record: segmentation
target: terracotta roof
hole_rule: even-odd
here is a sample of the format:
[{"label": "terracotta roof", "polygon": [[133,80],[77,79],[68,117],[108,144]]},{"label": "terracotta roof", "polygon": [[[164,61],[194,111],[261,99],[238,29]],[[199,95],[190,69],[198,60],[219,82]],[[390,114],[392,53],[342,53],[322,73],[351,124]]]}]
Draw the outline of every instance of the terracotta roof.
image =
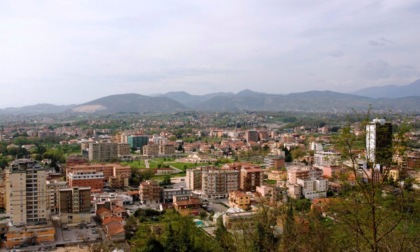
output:
[{"label": "terracotta roof", "polygon": [[98,215],[101,215],[105,213],[112,214],[112,212],[108,209],[104,207],[102,207],[96,211],[97,216]]},{"label": "terracotta roof", "polygon": [[109,217],[107,217],[104,219],[102,224],[104,225],[108,225],[110,223],[115,222],[122,223],[123,221],[123,219],[119,217],[113,216]]},{"label": "terracotta roof", "polygon": [[177,205],[179,206],[192,205],[202,204],[200,203],[202,202],[198,199],[193,199],[195,198],[188,200],[177,201],[176,203],[173,203]]},{"label": "terracotta roof", "polygon": [[108,236],[112,236],[118,234],[123,233],[125,232],[124,227],[122,223],[115,222],[111,222],[106,225],[105,224]]},{"label": "terracotta roof", "polygon": [[120,206],[116,206],[113,210],[113,212],[126,212],[126,209],[125,209]]}]

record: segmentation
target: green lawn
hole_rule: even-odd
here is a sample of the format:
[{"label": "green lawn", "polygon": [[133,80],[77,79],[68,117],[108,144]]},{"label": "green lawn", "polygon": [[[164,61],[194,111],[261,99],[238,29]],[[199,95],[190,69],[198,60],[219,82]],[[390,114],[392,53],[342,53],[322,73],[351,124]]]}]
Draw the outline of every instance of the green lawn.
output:
[{"label": "green lawn", "polygon": [[197,163],[199,164],[191,163],[190,163],[172,162],[168,162],[167,164],[183,171],[187,170],[186,169],[200,166],[204,166],[209,165],[206,163]]},{"label": "green lawn", "polygon": [[143,160],[137,160],[139,161],[127,162],[121,162],[121,165],[127,165],[131,167],[132,168],[136,168],[141,169],[145,168],[145,164]]}]

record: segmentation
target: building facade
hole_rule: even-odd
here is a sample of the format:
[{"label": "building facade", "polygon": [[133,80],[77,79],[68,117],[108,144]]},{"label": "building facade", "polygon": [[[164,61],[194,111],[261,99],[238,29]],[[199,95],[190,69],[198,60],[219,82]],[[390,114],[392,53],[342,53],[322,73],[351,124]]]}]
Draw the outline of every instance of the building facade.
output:
[{"label": "building facade", "polygon": [[17,226],[38,223],[46,223],[48,215],[50,203],[46,183],[47,175],[47,171],[35,161],[30,159],[19,159],[12,162],[12,164],[5,170],[6,200],[6,212],[10,214],[13,225]]},{"label": "building facade", "polygon": [[144,204],[152,203],[152,204],[161,202],[162,194],[162,188],[158,183],[158,182],[152,180],[148,180],[141,183],[140,182],[139,191],[139,195],[140,201]]},{"label": "building facade", "polygon": [[102,190],[104,186],[104,182],[105,178],[103,173],[102,172],[98,172],[94,170],[86,171],[76,171],[70,172],[67,174],[67,178],[68,184],[70,187],[90,187],[91,189],[98,190]]},{"label": "building facade", "polygon": [[366,157],[369,163],[382,166],[384,165],[389,167],[391,163],[392,159],[392,124],[387,122],[383,119],[375,119],[366,126]]},{"label": "building facade", "polygon": [[129,144],[131,148],[141,149],[143,146],[147,145],[149,141],[149,137],[144,135],[130,135],[132,136],[128,136],[128,144]]},{"label": "building facade", "polygon": [[91,217],[90,211],[91,209],[90,199],[91,197],[91,187],[74,187],[72,188],[64,188],[59,190],[59,212],[61,223],[69,226],[73,226],[78,225],[81,223],[90,223]]}]

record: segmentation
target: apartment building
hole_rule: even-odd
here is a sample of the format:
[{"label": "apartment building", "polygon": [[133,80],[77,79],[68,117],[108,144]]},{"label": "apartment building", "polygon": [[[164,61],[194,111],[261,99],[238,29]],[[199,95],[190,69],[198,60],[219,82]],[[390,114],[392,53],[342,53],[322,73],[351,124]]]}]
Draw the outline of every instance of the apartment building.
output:
[{"label": "apartment building", "polygon": [[241,190],[246,191],[255,191],[256,186],[258,186],[262,185],[263,178],[264,174],[264,170],[260,168],[260,167],[250,163],[237,162],[235,163],[224,164],[223,169],[225,169],[236,170],[240,172],[239,181],[239,186]]},{"label": "apartment building", "polygon": [[158,183],[158,182],[152,180],[148,180],[141,183],[140,182],[139,189],[139,196],[140,200],[143,204],[152,203],[159,203],[161,202],[162,194],[162,188]]},{"label": "apartment building", "polygon": [[248,208],[249,208],[251,200],[249,194],[248,196],[245,192],[239,191],[232,191],[230,192],[229,193],[229,206],[235,208],[239,208],[245,210]]},{"label": "apartment building", "polygon": [[258,142],[259,138],[259,134],[258,131],[254,130],[247,130],[245,134],[245,138],[247,142]]},{"label": "apartment building", "polygon": [[172,144],[166,144],[162,145],[159,145],[159,154],[162,155],[171,155],[175,154],[175,146]]},{"label": "apartment building", "polygon": [[151,144],[143,146],[143,155],[146,156],[158,156],[159,154],[159,145],[154,144]]},{"label": "apartment building", "polygon": [[28,244],[48,242],[54,242],[55,230],[51,222],[47,220],[49,213],[50,202],[46,184],[47,175],[47,171],[35,161],[30,159],[19,159],[14,161],[5,171],[5,201],[6,211],[10,218],[12,226],[9,226],[6,236],[6,247],[11,248],[25,243]]},{"label": "apartment building", "polygon": [[285,156],[283,155],[269,155],[264,158],[264,164],[266,168],[272,168],[279,169],[285,167]]},{"label": "apartment building", "polygon": [[128,179],[131,175],[131,170],[130,166],[124,166],[114,163],[109,164],[93,164],[79,165],[69,166],[66,171],[67,175],[71,172],[89,172],[93,171],[98,172],[103,172],[103,181],[109,183],[111,187],[115,186],[115,188],[120,188],[122,183],[126,187],[128,184]]},{"label": "apartment building", "polygon": [[93,190],[102,190],[104,186],[104,182],[105,178],[103,172],[98,172],[94,170],[87,170],[83,171],[73,171],[68,173],[67,176],[67,181],[69,186],[72,187],[89,187]]},{"label": "apartment building", "polygon": [[202,187],[201,192],[203,197],[218,199],[219,198],[228,198],[228,194],[230,191],[234,191],[239,189],[239,177],[240,173],[238,170],[226,169],[214,169],[202,170]]},{"label": "apartment building", "polygon": [[13,225],[20,226],[28,224],[41,223],[46,222],[48,216],[50,203],[46,183],[47,175],[47,171],[35,161],[30,159],[19,159],[12,162],[12,163],[5,171],[5,175],[6,197],[5,202],[6,208],[6,212],[10,214]]},{"label": "apartment building", "polygon": [[6,185],[4,180],[1,180],[0,183],[0,208],[6,208],[6,196],[5,198],[6,190]]},{"label": "apartment building", "polygon": [[186,186],[191,190],[201,190],[202,188],[202,171],[206,169],[213,169],[213,167],[197,167],[199,168],[191,169],[187,169],[186,172]]},{"label": "apartment building", "polygon": [[88,154],[89,161],[105,162],[118,159],[118,143],[89,143]]},{"label": "apartment building", "polygon": [[240,171],[240,189],[244,191],[255,191],[257,186],[261,186],[263,181],[263,173],[265,171],[261,169],[256,167],[252,167],[243,166]]},{"label": "apartment building", "polygon": [[314,155],[314,166],[331,166],[338,165],[341,160],[341,154],[336,152],[330,151],[316,151]]},{"label": "apartment building", "polygon": [[301,188],[301,192],[304,197],[304,198],[308,199],[325,198],[327,195],[328,184],[328,180],[324,179],[321,177],[310,177],[308,178],[304,178],[300,179],[300,178],[297,179],[297,183]]},{"label": "apartment building", "polygon": [[100,143],[89,143],[88,151],[88,155],[89,161],[106,162],[113,161],[111,160],[116,160],[120,157],[118,156],[129,155],[130,153],[130,145],[126,143],[118,143],[102,142]]},{"label": "apartment building", "polygon": [[174,196],[185,195],[191,195],[192,190],[182,188],[164,188],[162,192],[162,202],[166,203],[170,203],[173,202],[173,198]]},{"label": "apartment building", "polygon": [[308,199],[312,199],[326,197],[328,186],[328,181],[322,177],[323,171],[319,169],[311,167],[304,167],[297,166],[289,168],[288,173],[288,179],[287,183],[289,196],[293,198],[299,198],[302,196]]},{"label": "apartment building", "polygon": [[49,195],[50,209],[51,214],[54,215],[59,214],[59,190],[61,189],[68,188],[68,185],[66,181],[62,181],[53,180],[45,182],[47,183],[47,190]]},{"label": "apartment building", "polygon": [[60,219],[62,224],[67,224],[67,226],[75,226],[81,223],[90,223],[91,217],[90,211],[91,207],[90,201],[91,195],[91,187],[74,187],[72,188],[64,188],[59,190],[59,211]]},{"label": "apartment building", "polygon": [[118,143],[117,146],[117,152],[118,158],[123,157],[121,156],[126,156],[131,154],[131,148],[129,144],[127,143]]},{"label": "apartment building", "polygon": [[321,177],[323,173],[324,172],[320,169],[311,167],[301,166],[293,166],[288,168],[287,177],[287,182],[290,184],[295,184],[297,183],[297,179],[300,178]]},{"label": "apartment building", "polygon": [[392,124],[384,120],[386,119],[375,119],[366,126],[366,155],[368,162],[376,165],[377,164],[381,166],[390,166],[392,159]]}]

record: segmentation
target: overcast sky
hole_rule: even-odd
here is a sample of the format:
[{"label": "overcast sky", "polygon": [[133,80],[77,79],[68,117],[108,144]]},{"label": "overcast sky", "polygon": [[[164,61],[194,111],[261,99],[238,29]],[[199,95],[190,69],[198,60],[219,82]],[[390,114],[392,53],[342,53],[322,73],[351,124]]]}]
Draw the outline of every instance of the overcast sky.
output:
[{"label": "overcast sky", "polygon": [[198,0],[183,1],[171,0],[131,1],[77,0],[59,1],[25,1],[12,0],[0,2],[0,107],[31,105],[39,103],[50,103],[59,105],[82,103],[111,94],[136,93],[147,95],[172,91],[186,91],[192,94],[201,94],[224,91],[237,92],[246,89],[263,92],[282,94],[313,90],[329,90],[341,92],[348,92],[370,86],[404,85],[420,78],[420,4],[419,0],[359,1],[338,1],[222,0]]}]

